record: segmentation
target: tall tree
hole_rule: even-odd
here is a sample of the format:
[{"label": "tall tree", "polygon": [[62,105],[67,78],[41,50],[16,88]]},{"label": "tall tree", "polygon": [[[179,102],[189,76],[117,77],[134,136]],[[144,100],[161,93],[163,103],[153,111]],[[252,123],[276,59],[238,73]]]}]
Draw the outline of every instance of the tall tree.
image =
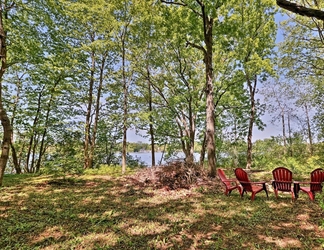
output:
[{"label": "tall tree", "polygon": [[127,1],[123,1],[118,5],[118,9],[116,19],[120,23],[118,30],[116,30],[116,36],[118,51],[118,55],[121,66],[120,67],[120,76],[119,81],[122,87],[123,99],[122,103],[123,111],[123,117],[122,128],[123,132],[122,145],[122,173],[124,174],[126,171],[126,165],[127,143],[127,133],[129,126],[129,91],[130,85],[133,80],[133,75],[130,69],[128,60],[129,54],[131,50],[130,45],[130,39],[131,35],[130,31],[134,16],[134,10],[138,6],[136,1],[132,3]]},{"label": "tall tree", "polygon": [[9,157],[10,145],[11,141],[12,129],[8,115],[3,104],[3,87],[2,83],[3,81],[3,77],[8,67],[7,62],[7,44],[6,40],[7,36],[7,29],[5,25],[5,21],[8,17],[7,13],[14,5],[14,3],[8,4],[7,1],[1,1],[0,4],[0,63],[1,61],[0,70],[0,120],[2,125],[3,131],[3,135],[1,147],[0,164],[0,187],[2,184],[5,168]]},{"label": "tall tree", "polygon": [[206,106],[206,141],[208,164],[210,176],[214,177],[216,174],[216,162],[215,135],[215,116],[214,87],[213,78],[214,80],[213,63],[213,31],[215,23],[214,22],[218,17],[217,11],[225,4],[221,1],[216,2],[212,1],[191,0],[185,1],[171,1],[161,0],[161,2],[178,6],[181,8],[186,8],[194,14],[191,18],[192,23],[199,23],[202,34],[204,46],[196,42],[199,38],[194,36],[193,41],[187,39],[187,45],[191,46],[199,50],[203,53],[203,60],[205,64],[205,84]]},{"label": "tall tree", "polygon": [[233,16],[235,26],[238,28],[237,32],[238,36],[235,44],[238,52],[237,57],[243,69],[243,72],[248,91],[249,99],[249,118],[247,138],[247,161],[246,168],[250,170],[252,163],[252,146],[253,128],[256,122],[262,129],[262,124],[258,119],[258,104],[256,97],[258,78],[265,78],[266,74],[270,74],[273,72],[270,57],[272,56],[275,43],[276,26],[274,20],[275,9],[273,5],[272,1],[262,0],[244,0],[234,7],[239,17]]},{"label": "tall tree", "polygon": [[[85,121],[84,142],[84,169],[92,168],[95,155],[96,141],[98,125],[101,110],[103,90],[107,71],[113,60],[112,55],[112,31],[115,24],[115,20],[113,14],[114,3],[103,0],[99,1],[79,1],[75,3],[70,1],[63,1],[67,14],[71,23],[75,28],[70,30],[72,38],[80,42],[75,46],[75,53],[79,53],[84,56],[80,58],[80,66],[85,68],[89,74],[85,75],[88,82],[87,96],[85,97],[86,103]],[[101,16],[100,20],[96,17]],[[81,59],[84,63],[82,65]]]}]

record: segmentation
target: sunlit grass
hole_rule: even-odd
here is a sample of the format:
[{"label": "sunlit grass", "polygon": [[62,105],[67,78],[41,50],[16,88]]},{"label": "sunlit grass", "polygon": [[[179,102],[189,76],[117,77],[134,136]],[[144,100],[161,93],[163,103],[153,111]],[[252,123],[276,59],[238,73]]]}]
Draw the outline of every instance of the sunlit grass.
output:
[{"label": "sunlit grass", "polygon": [[[222,189],[207,187],[195,187],[191,189],[174,190],[170,191],[132,184],[123,176],[100,175],[71,176],[68,182],[48,176],[33,176],[23,175],[18,177],[6,176],[4,181],[5,185],[1,188],[0,209],[0,249],[192,249],[320,249],[324,247],[323,211],[319,205],[324,195],[318,195],[315,202],[310,202],[307,195],[301,195],[297,201],[292,202],[290,194],[281,194],[277,200],[271,191],[268,200],[264,192],[257,194],[255,201],[251,202],[248,194],[241,198],[236,190],[229,196],[224,196]],[[269,175],[258,176],[259,172],[252,177],[258,179]]]}]

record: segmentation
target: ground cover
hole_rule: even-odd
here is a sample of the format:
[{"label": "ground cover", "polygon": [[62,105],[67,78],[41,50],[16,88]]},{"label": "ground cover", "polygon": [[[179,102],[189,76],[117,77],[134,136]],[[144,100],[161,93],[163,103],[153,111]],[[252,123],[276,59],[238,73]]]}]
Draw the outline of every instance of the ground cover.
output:
[{"label": "ground cover", "polygon": [[[315,202],[310,202],[307,195],[301,194],[297,202],[292,202],[290,194],[281,194],[277,200],[271,190],[267,199],[264,192],[257,194],[255,201],[251,202],[248,196],[240,197],[236,190],[229,197],[223,196],[223,187],[219,180],[202,178],[186,189],[170,189],[156,184],[148,177],[153,175],[142,172],[133,175],[120,177],[109,175],[91,175],[69,178],[64,180],[50,177],[13,176],[5,178],[5,186],[0,189],[0,249],[324,249],[323,211],[320,206],[323,196],[317,196]],[[271,180],[271,174],[267,172],[250,173],[252,179]]]}]

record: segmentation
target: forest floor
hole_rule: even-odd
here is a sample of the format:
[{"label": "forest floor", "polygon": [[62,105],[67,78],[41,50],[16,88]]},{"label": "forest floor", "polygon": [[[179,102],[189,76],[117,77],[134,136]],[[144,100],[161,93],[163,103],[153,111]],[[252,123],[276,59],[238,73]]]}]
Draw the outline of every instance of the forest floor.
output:
[{"label": "forest floor", "polygon": [[[5,176],[4,185],[0,190],[0,249],[119,249],[262,249],[324,249],[324,212],[320,205],[323,200],[323,195],[318,195],[315,202],[310,202],[308,196],[302,193],[296,202],[292,202],[290,194],[282,193],[277,200],[270,189],[268,200],[264,192],[258,193],[254,202],[250,201],[250,193],[241,198],[235,189],[230,196],[225,196],[223,187],[218,179],[201,178],[194,184],[186,188],[171,189],[155,183],[153,170],[147,169],[134,174],[121,177],[110,175],[91,175],[62,179],[41,176],[19,175]],[[271,181],[271,176],[269,172],[249,174],[251,179]]]}]

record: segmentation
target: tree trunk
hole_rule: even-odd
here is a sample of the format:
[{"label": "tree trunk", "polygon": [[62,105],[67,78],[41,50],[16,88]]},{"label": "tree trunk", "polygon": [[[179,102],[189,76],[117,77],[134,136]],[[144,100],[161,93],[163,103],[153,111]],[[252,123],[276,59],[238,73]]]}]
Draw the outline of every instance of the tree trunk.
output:
[{"label": "tree trunk", "polygon": [[152,160],[151,165],[154,166],[156,165],[155,156],[155,140],[153,124],[153,118],[152,113],[153,109],[152,90],[152,86],[151,82],[150,73],[148,66],[147,67],[148,91],[148,95],[149,113],[150,113],[149,118],[149,122],[150,122],[149,126],[149,130],[151,146],[151,156]]},{"label": "tree trunk", "polygon": [[40,91],[38,95],[37,106],[36,114],[35,115],[31,130],[29,143],[27,153],[26,161],[26,165],[24,168],[27,173],[31,173],[33,172],[32,167],[33,169],[34,161],[33,156],[35,152],[33,150],[35,149],[34,145],[36,145],[36,142],[34,141],[36,137],[37,131],[36,133],[36,128],[38,125],[39,118],[41,111],[41,105],[43,94],[43,90],[44,92],[45,84]]},{"label": "tree trunk", "polygon": [[[12,129],[10,123],[10,121],[4,108],[2,102],[2,94],[0,94],[0,118],[3,129],[3,136],[1,149],[0,164],[0,186],[2,186],[3,179],[5,170],[9,156],[11,139]],[[1,71],[7,68],[3,66],[3,60],[6,61],[2,58],[1,57],[2,63],[2,65],[0,71]],[[2,85],[0,82],[0,92],[2,92]],[[3,73],[0,73],[0,81],[2,78]],[[5,38],[1,37],[0,39],[1,41]],[[0,30],[0,36],[2,36],[1,33],[1,27]],[[0,49],[0,54],[1,52],[1,47]]]},{"label": "tree trunk", "polygon": [[93,163],[94,159],[96,142],[97,132],[99,118],[100,108],[100,102],[102,89],[103,85],[104,71],[105,65],[106,63],[107,53],[104,53],[102,57],[101,65],[100,67],[99,84],[97,92],[96,104],[95,109],[95,115],[92,134],[91,144],[89,152],[89,167],[93,168]]},{"label": "tree trunk", "polygon": [[0,165],[0,186],[2,186],[4,174],[7,163],[9,157],[11,141],[12,129],[9,118],[8,117],[6,111],[3,106],[2,92],[3,88],[2,84],[3,76],[7,68],[7,63],[6,58],[7,60],[6,41],[6,33],[3,22],[4,12],[6,7],[4,4],[0,6],[0,60],[1,64],[0,69],[0,118],[1,124],[3,128],[3,137],[1,146]]},{"label": "tree trunk", "polygon": [[206,151],[205,152],[206,148],[206,133],[204,133],[204,137],[202,142],[200,156],[199,164],[200,166],[204,166],[205,153]]},{"label": "tree trunk", "polygon": [[44,128],[41,139],[39,152],[38,155],[39,155],[38,158],[35,169],[36,174],[38,172],[39,172],[43,156],[44,155],[46,150],[45,143],[45,139],[47,135],[47,128],[49,124],[49,118],[53,101],[54,97],[54,94],[56,87],[59,83],[61,79],[60,75],[56,81],[55,80],[54,86],[53,86],[51,91],[49,100],[47,104],[47,108],[45,118],[44,124]]},{"label": "tree trunk", "polygon": [[310,120],[309,116],[308,107],[306,103],[305,105],[306,119],[307,125],[307,129],[309,142],[310,148],[309,146],[310,152],[310,154],[313,155],[313,142],[311,130]]},{"label": "tree trunk", "polygon": [[191,103],[192,101],[191,97],[190,99],[189,106],[189,141],[190,159],[189,159],[192,163],[194,160],[194,154],[195,142],[196,122],[196,118],[194,114],[193,116],[193,111]]},{"label": "tree trunk", "polygon": [[[12,129],[11,140],[11,151],[13,163],[16,173],[17,174],[21,174],[22,172],[18,159],[17,153],[14,144],[14,140],[13,131]],[[24,75],[24,74],[20,77],[17,76],[18,80],[16,98],[15,97],[14,107],[12,113],[11,124],[12,128],[14,126],[14,122],[17,108],[20,97],[20,93],[22,88],[22,85],[21,80]]]},{"label": "tree trunk", "polygon": [[286,138],[285,123],[284,111],[282,110],[281,114],[282,124],[283,137],[284,149],[284,153],[286,156],[286,151],[287,147]]},{"label": "tree trunk", "polygon": [[89,160],[89,154],[91,139],[91,117],[93,98],[94,79],[95,63],[95,54],[92,50],[91,55],[91,65],[90,80],[89,85],[88,100],[86,117],[85,128],[85,132],[84,151],[84,169],[90,168],[91,166]]},{"label": "tree trunk", "polygon": [[206,54],[205,58],[206,74],[206,140],[207,154],[209,170],[209,174],[212,178],[216,176],[216,164],[215,137],[215,116],[214,111],[215,103],[214,105],[213,70],[212,59],[213,55],[212,46],[213,46],[212,37],[213,19],[206,16],[206,10],[203,11],[204,15],[204,34],[206,46]]},{"label": "tree trunk", "polygon": [[40,137],[35,131],[34,140],[34,141],[32,149],[32,154],[30,169],[30,173],[35,173],[35,167],[36,163],[35,165],[36,153],[36,149],[39,142],[39,137]]},{"label": "tree trunk", "polygon": [[291,121],[290,117],[290,113],[288,113],[287,117],[288,135],[289,151],[289,156],[291,157],[293,156],[292,143],[291,127],[291,125],[290,121]]},{"label": "tree trunk", "polygon": [[255,94],[257,82],[257,76],[255,76],[254,82],[253,86],[251,80],[247,75],[247,82],[249,90],[250,96],[250,105],[251,105],[248,131],[247,142],[247,162],[246,169],[251,169],[252,161],[252,152],[253,142],[252,144],[253,129],[255,117]]},{"label": "tree trunk", "polygon": [[121,34],[122,50],[122,70],[123,90],[124,99],[123,104],[123,130],[122,151],[122,174],[125,174],[126,170],[126,164],[127,144],[127,139],[128,119],[128,82],[126,78],[126,41],[127,25],[124,29],[122,36]]}]

